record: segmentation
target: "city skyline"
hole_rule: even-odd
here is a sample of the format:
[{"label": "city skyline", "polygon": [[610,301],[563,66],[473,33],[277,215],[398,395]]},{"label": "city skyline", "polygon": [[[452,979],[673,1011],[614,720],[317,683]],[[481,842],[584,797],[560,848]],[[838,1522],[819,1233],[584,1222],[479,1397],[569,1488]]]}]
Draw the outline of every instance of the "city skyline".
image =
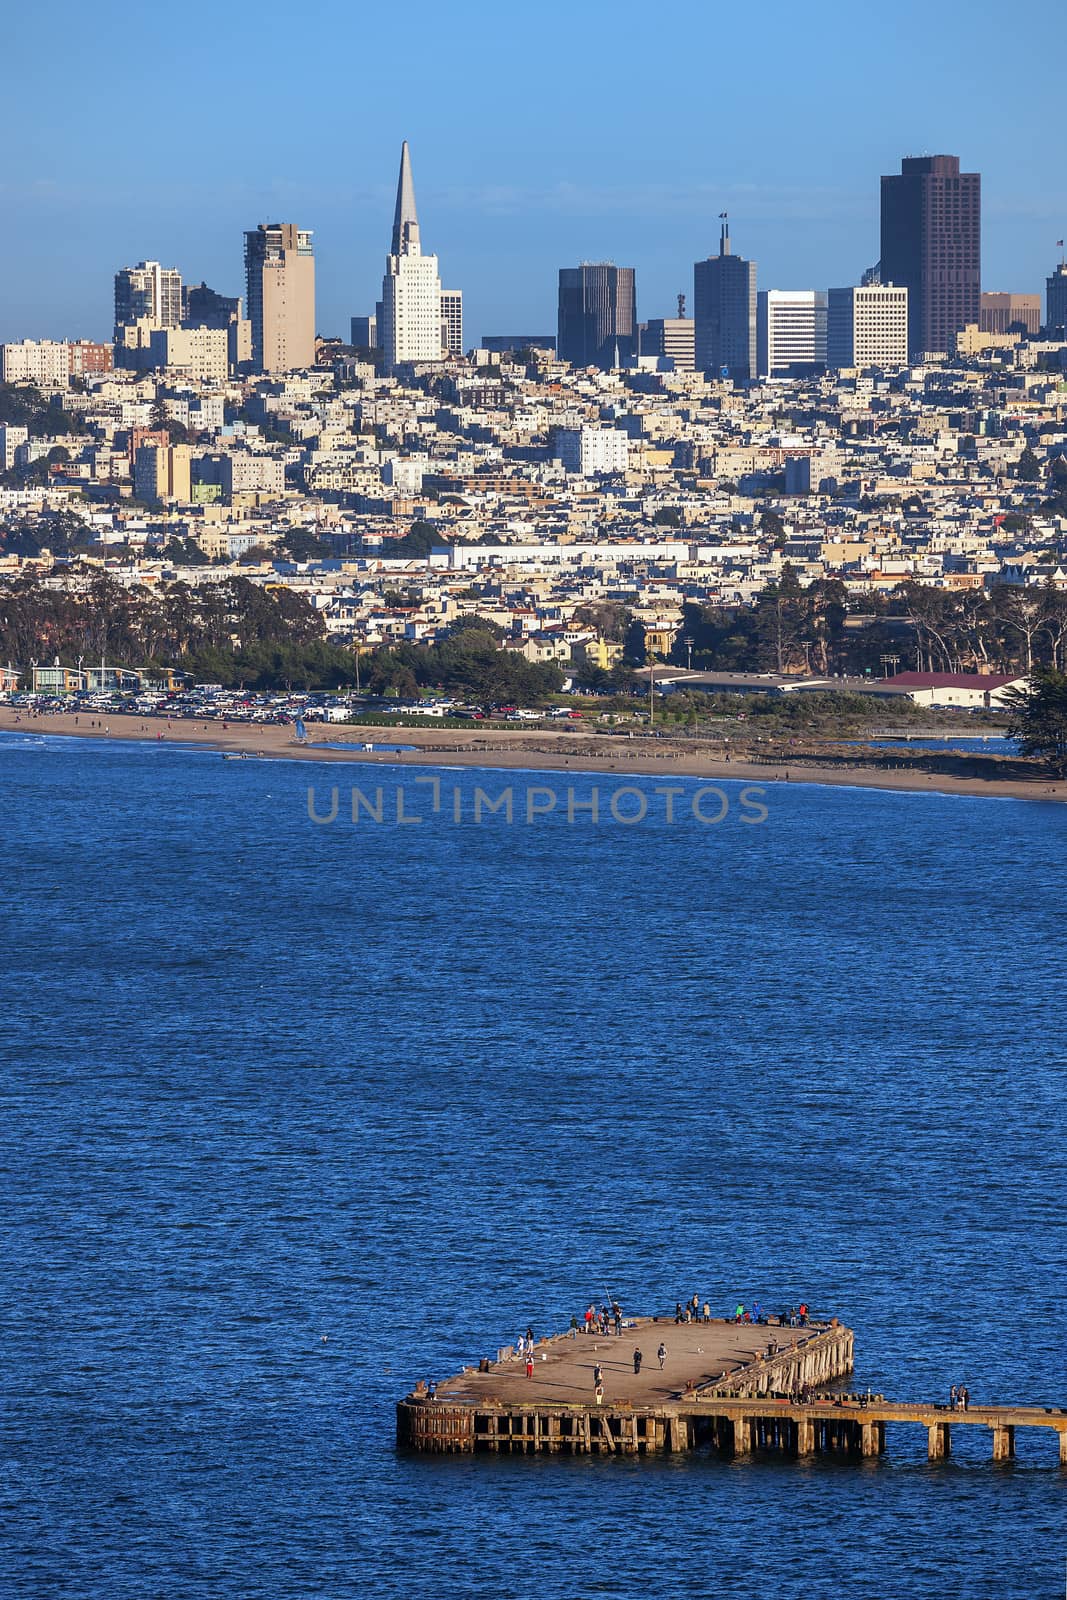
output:
[{"label": "city skyline", "polygon": [[[987,41],[979,27],[964,35],[907,3],[888,16],[856,18],[837,4],[820,8],[821,27],[795,36],[788,66],[771,64],[755,100],[725,73],[714,84],[714,118],[701,95],[677,92],[677,34],[696,58],[711,38],[712,19],[685,5],[667,37],[644,40],[635,72],[634,30],[648,20],[624,3],[613,31],[550,3],[540,20],[546,35],[571,41],[547,76],[530,78],[516,25],[478,4],[466,6],[461,48],[428,6],[414,6],[403,104],[366,69],[385,40],[384,24],[327,4],[285,44],[290,114],[274,125],[251,115],[230,74],[238,54],[250,82],[276,63],[281,47],[270,4],[256,13],[240,2],[221,16],[192,4],[182,38],[165,37],[162,20],[150,17],[136,40],[123,29],[96,29],[72,6],[62,3],[48,19],[19,15],[10,34],[11,83],[1,117],[18,162],[3,175],[2,210],[11,246],[0,309],[0,337],[107,336],[111,276],[123,263],[158,259],[233,295],[241,291],[240,235],[263,218],[294,217],[316,233],[320,332],[344,335],[350,317],[374,306],[393,195],[396,151],[407,137],[418,165],[422,222],[453,283],[466,290],[467,343],[510,326],[551,327],[557,268],[566,261],[609,259],[637,267],[642,316],[669,316],[695,261],[714,251],[717,213],[726,209],[766,288],[825,287],[854,280],[878,255],[878,181],[906,155],[951,150],[984,180],[983,277],[986,288],[1037,293],[1053,266],[1054,241],[1067,233],[1067,196],[1042,119],[1055,98],[1063,21],[1050,5],[1023,7],[1042,48],[1027,62],[1028,88],[1007,128],[973,87],[988,70]],[[177,108],[163,166],[138,132],[127,98],[105,90],[155,50],[164,50],[176,81],[187,67],[196,91]],[[327,48],[348,57],[361,89],[358,123],[344,97],[320,93]],[[907,34],[922,27],[925,83],[937,89],[920,102],[910,87]],[[723,21],[722,53],[751,47],[739,20]],[[478,72],[477,108],[452,84],[459,70]],[[617,134],[621,114],[643,128],[620,156]],[[79,240],[81,272],[71,283],[65,264],[71,236]],[[770,6],[769,26],[788,20],[783,6]],[[587,69],[596,33],[597,72]]]}]

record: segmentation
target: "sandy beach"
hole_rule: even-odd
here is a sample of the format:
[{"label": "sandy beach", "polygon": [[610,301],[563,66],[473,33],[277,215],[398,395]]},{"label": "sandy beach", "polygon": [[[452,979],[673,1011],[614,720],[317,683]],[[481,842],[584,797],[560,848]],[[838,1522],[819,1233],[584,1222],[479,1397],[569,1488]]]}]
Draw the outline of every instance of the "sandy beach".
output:
[{"label": "sandy beach", "polygon": [[[913,764],[879,766],[839,753],[833,761],[797,751],[728,760],[681,740],[599,739],[571,731],[489,730],[468,735],[463,730],[360,727],[310,724],[308,745],[298,744],[291,726],[210,723],[116,715],[100,717],[62,713],[33,715],[0,706],[0,734],[13,732],[202,746],[208,750],[256,758],[358,763],[399,767],[418,765],[467,766],[489,769],[577,771],[656,776],[669,775],[755,783],[804,782],[902,791],[1050,801],[1067,800],[1067,782],[1054,782],[1035,765],[1033,778],[1017,776],[1019,764],[986,757],[959,763],[978,770],[979,775],[921,771]],[[407,751],[360,749],[359,745],[376,742],[414,746]]]}]

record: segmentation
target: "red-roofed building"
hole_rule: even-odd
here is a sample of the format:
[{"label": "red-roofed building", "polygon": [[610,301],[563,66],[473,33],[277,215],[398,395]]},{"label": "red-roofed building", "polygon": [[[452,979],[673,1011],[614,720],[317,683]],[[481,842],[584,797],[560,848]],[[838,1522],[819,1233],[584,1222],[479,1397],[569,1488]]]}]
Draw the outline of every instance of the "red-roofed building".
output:
[{"label": "red-roofed building", "polygon": [[916,704],[935,707],[951,707],[973,710],[993,709],[1004,707],[1006,692],[1025,686],[1028,680],[1025,676],[1005,675],[902,672],[887,680],[893,688],[906,690],[910,699]]}]

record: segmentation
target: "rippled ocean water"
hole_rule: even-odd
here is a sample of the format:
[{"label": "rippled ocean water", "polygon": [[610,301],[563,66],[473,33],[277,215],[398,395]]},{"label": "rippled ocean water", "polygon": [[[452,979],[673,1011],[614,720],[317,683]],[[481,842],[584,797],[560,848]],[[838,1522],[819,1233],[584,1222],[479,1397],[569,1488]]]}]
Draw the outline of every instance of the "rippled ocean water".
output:
[{"label": "rippled ocean water", "polygon": [[[740,1592],[755,1596],[1035,1598],[1064,1592],[1066,1484],[1050,1433],[1020,1438],[1016,1464],[993,1468],[988,1435],[958,1429],[951,1462],[928,1465],[921,1431],[894,1430],[882,1463],[406,1457],[393,1449],[393,1403],[417,1377],[442,1376],[535,1326],[558,1327],[607,1284],[632,1311],[668,1309],[680,1295],[809,1302],[857,1329],[856,1385],[917,1399],[966,1381],[974,1397],[1066,1405],[1063,872],[1067,810],[1056,805],[801,786],[768,788],[766,822],[743,823],[735,784],[719,826],[693,821],[689,779],[671,824],[646,778],[647,818],[631,825],[564,811],[606,778],[445,772],[439,813],[425,773],[294,762],[226,762],[206,752],[11,736],[0,740],[4,832],[0,1178],[4,1207],[0,1445],[0,1594],[121,1600],[145,1597],[619,1597]],[[556,809],[530,822],[471,816],[476,785],[498,796],[507,783],[555,791]],[[384,785],[383,823],[346,821],[350,784]],[[308,820],[307,785],[342,791],[336,823]],[[395,782],[422,823],[395,822]]]}]

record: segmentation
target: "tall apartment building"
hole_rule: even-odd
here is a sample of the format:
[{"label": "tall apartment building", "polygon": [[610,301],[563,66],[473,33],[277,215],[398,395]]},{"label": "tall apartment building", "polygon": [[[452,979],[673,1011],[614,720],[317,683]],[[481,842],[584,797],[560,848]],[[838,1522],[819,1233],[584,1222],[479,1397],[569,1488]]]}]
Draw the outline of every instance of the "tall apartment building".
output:
[{"label": "tall apartment building", "polygon": [[637,339],[635,270],[609,263],[583,263],[577,267],[560,269],[558,281],[558,323],[556,347],[559,358],[577,367],[597,366],[607,371],[630,362],[636,353]]},{"label": "tall apartment building", "polygon": [[720,236],[719,255],[696,263],[694,269],[695,362],[698,371],[743,382],[755,377],[757,368],[757,263],[732,255],[728,221],[724,214]]},{"label": "tall apartment building", "polygon": [[554,434],[554,455],[566,470],[588,476],[625,472],[628,466],[629,436],[621,430],[605,428],[583,427],[576,429],[558,428]]},{"label": "tall apartment building", "polygon": [[909,321],[908,310],[909,292],[906,287],[889,284],[869,284],[859,287],[831,288],[828,293],[827,336],[827,364],[830,369],[903,366],[908,362]]},{"label": "tall apartment building", "polygon": [[463,302],[462,291],[441,289],[441,351],[449,356],[462,357],[464,353],[463,326]]},{"label": "tall apartment building", "polygon": [[0,345],[0,381],[7,383],[26,383],[45,389],[68,387],[70,372],[69,348],[65,342],[46,340],[25,340]]},{"label": "tall apartment building", "polygon": [[387,257],[377,327],[379,343],[384,352],[386,371],[391,371],[400,363],[440,362],[442,353],[442,296],[437,255],[422,253],[408,143],[403,141],[390,251]]},{"label": "tall apartment building", "polygon": [[136,266],[122,269],[114,276],[114,317],[117,342],[120,329],[142,323],[150,329],[178,326],[182,317],[182,279],[177,268],[164,269],[158,261],[143,261]]},{"label": "tall apartment building", "polygon": [[695,367],[695,326],[692,319],[681,317],[653,319],[640,325],[640,354],[670,361],[676,371],[692,371]]},{"label": "tall apartment building", "polygon": [[1067,264],[1062,260],[1046,281],[1046,326],[1051,330],[1061,329],[1067,331]]},{"label": "tall apartment building", "polygon": [[956,334],[969,324],[978,324],[980,312],[981,244],[981,179],[979,173],[961,173],[959,157],[946,155],[903,158],[900,174],[881,177],[881,274],[883,282],[907,287],[909,298],[909,354],[914,358],[927,354],[954,352]]},{"label": "tall apartment building", "polygon": [[825,367],[827,356],[827,296],[825,292],[812,290],[798,291],[769,290],[757,293],[757,372],[760,377],[779,378],[800,378],[819,372]]},{"label": "tall apartment building", "polygon": [[252,363],[259,372],[286,372],[314,366],[315,358],[315,267],[311,233],[291,223],[262,224],[245,234],[246,297],[251,331]]},{"label": "tall apartment building", "polygon": [[980,300],[979,329],[984,332],[1001,334],[1018,331],[1037,336],[1041,325],[1041,303],[1039,295],[1002,292],[982,292]]},{"label": "tall apartment building", "polygon": [[28,429],[24,426],[9,423],[0,425],[0,472],[10,472],[15,465],[17,449],[28,441]]},{"label": "tall apartment building", "polygon": [[149,352],[151,366],[192,381],[225,383],[229,370],[229,343],[228,328],[196,326],[155,330],[150,335]]}]

